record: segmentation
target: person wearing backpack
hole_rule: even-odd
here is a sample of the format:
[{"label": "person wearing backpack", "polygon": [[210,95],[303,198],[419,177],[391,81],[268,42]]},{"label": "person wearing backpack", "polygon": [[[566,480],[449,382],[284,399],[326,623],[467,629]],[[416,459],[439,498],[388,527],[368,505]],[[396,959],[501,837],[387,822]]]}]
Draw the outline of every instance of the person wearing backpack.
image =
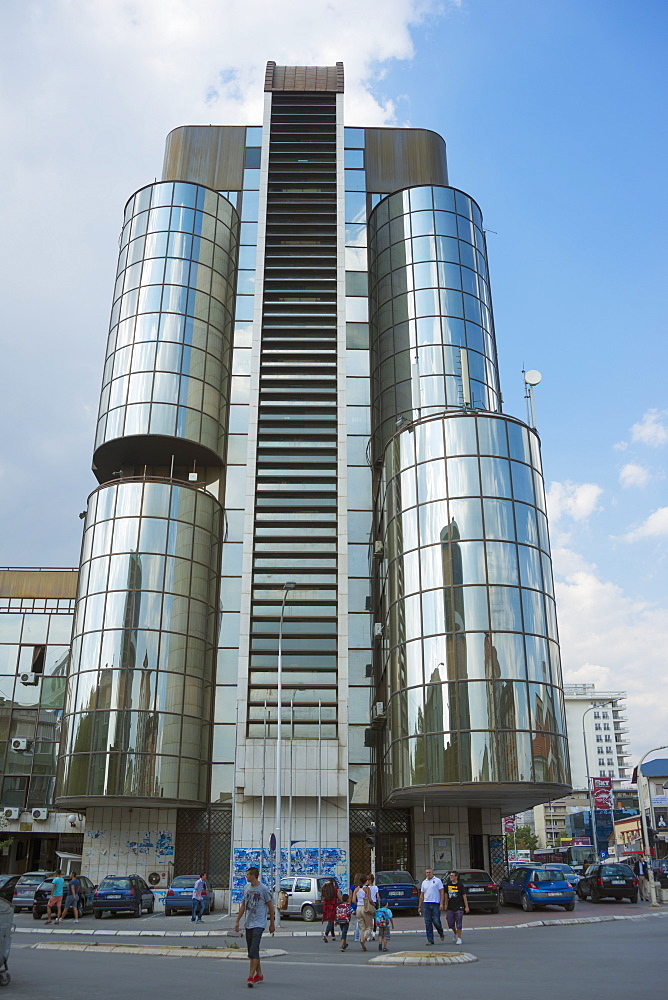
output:
[{"label": "person wearing backpack", "polygon": [[387,952],[387,946],[390,939],[390,929],[394,930],[393,916],[392,912],[388,906],[385,905],[378,908],[376,912],[376,920],[379,942],[378,947],[379,951]]},{"label": "person wearing backpack", "polygon": [[348,947],[347,940],[347,934],[351,917],[351,907],[349,904],[349,894],[343,894],[341,901],[337,904],[336,915],[336,921],[340,929],[341,937],[341,951],[345,951]]}]

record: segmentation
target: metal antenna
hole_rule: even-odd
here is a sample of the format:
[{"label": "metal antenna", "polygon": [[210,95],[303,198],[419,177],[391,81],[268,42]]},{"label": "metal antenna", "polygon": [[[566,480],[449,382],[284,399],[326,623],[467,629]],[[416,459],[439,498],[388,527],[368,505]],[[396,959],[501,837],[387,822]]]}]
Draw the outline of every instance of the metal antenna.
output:
[{"label": "metal antenna", "polygon": [[536,370],[523,371],[525,387],[525,398],[527,401],[527,421],[532,428],[536,429],[535,411],[533,393],[533,388],[540,383],[542,376],[540,372]]}]

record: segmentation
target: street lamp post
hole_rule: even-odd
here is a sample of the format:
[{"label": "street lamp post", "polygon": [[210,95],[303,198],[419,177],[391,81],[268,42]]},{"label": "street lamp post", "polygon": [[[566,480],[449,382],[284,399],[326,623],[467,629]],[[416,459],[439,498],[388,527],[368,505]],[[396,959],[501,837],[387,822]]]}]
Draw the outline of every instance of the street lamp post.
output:
[{"label": "street lamp post", "polygon": [[275,835],[276,841],[275,892],[275,926],[280,929],[280,911],[278,907],[278,901],[281,873],[281,783],[282,761],[282,648],[283,626],[286,603],[289,592],[295,589],[296,585],[294,582],[286,582],[283,587],[284,591],[279,620],[277,667],[277,732],[276,755],[276,805],[275,809],[276,821],[276,830]]},{"label": "street lamp post", "polygon": [[[590,809],[590,818],[595,859],[598,862],[598,845],[596,827],[596,819],[591,777],[589,772],[588,751],[585,726],[585,717],[591,711],[609,705],[614,705],[618,699],[610,699],[610,700],[594,704],[584,711],[582,721],[582,731],[585,756],[585,762],[586,776]],[[614,811],[611,810],[613,822],[613,837],[614,835]]]},{"label": "street lamp post", "polygon": [[[645,850],[648,861],[648,875],[650,895],[650,905],[654,907],[659,905],[656,896],[656,888],[651,861],[651,852],[647,828],[647,822],[643,797],[642,774],[642,764],[649,755],[660,750],[668,749],[668,744],[651,749],[645,753],[638,764],[637,771],[638,802],[643,836],[643,846]],[[651,789],[649,807],[651,808]]]}]

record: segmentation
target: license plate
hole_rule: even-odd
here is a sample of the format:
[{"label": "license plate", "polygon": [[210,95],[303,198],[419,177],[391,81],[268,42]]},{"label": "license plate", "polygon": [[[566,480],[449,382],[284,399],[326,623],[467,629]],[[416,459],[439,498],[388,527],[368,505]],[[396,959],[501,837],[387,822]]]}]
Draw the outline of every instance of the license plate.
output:
[{"label": "license plate", "polygon": [[480,893],[484,892],[484,889],[479,887],[470,887],[466,889],[466,893]]},{"label": "license plate", "polygon": [[122,898],[121,894],[110,894],[105,898],[110,899],[118,899]]},{"label": "license plate", "polygon": [[547,892],[546,894],[550,896],[560,896],[563,894],[560,892]]},{"label": "license plate", "polygon": [[404,895],[403,891],[389,891],[387,896],[394,896],[392,897],[402,896]]},{"label": "license plate", "polygon": [[625,885],[625,880],[616,879],[612,879],[614,880],[611,880],[611,884],[616,885]]}]

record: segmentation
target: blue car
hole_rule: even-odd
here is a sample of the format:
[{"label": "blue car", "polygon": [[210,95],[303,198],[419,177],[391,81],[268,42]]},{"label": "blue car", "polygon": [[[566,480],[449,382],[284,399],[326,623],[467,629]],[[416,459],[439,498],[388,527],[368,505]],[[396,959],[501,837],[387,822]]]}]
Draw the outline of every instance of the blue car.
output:
[{"label": "blue car", "polygon": [[[173,879],[168,889],[164,900],[165,916],[173,915],[180,911],[190,914],[192,909],[192,903],[193,889],[199,878],[198,874],[188,876],[179,876]],[[215,911],[215,894],[207,882],[203,895],[204,907],[203,913],[207,915]]]},{"label": "blue car", "polygon": [[537,906],[558,905],[571,912],[575,905],[575,893],[562,871],[556,868],[522,865],[511,870],[506,878],[501,881],[499,900],[501,905],[518,904],[527,912],[533,911]]},{"label": "blue car", "polygon": [[393,871],[381,871],[376,873],[375,882],[378,888],[381,904],[389,906],[393,910],[417,910],[419,899],[419,892],[413,877],[407,872],[399,870]]},{"label": "blue car", "polygon": [[129,911],[136,917],[140,917],[145,909],[150,914],[154,912],[155,898],[152,891],[140,876],[135,874],[128,876],[107,875],[100,883],[94,893],[93,902],[93,910],[95,919],[101,919],[104,911],[114,914],[124,911]]}]

